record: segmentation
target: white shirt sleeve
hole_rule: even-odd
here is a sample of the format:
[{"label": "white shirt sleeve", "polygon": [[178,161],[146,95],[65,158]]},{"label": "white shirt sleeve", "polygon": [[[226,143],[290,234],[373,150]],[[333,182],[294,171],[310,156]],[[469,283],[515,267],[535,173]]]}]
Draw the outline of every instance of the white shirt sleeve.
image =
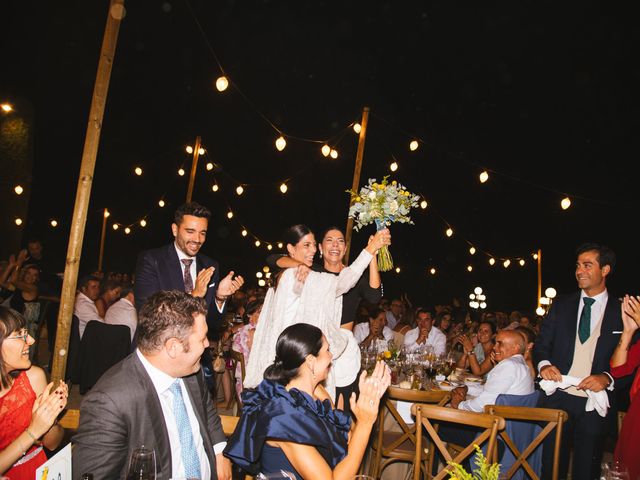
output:
[{"label": "white shirt sleeve", "polygon": [[493,405],[498,395],[509,391],[510,387],[516,382],[516,374],[513,363],[506,361],[502,361],[495,366],[488,377],[481,394],[470,400],[461,401],[457,409],[483,413],[485,405]]}]

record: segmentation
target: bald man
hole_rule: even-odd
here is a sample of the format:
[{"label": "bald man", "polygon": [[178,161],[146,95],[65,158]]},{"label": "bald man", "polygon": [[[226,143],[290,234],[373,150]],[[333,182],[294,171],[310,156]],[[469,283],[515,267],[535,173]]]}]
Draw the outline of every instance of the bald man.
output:
[{"label": "bald man", "polygon": [[534,389],[533,379],[523,355],[527,346],[523,335],[516,331],[510,330],[503,330],[497,335],[493,351],[497,365],[488,373],[482,393],[473,399],[467,400],[467,386],[459,387],[452,391],[451,406],[458,409],[476,412],[483,412],[485,405],[495,404],[497,396],[501,394],[524,395],[533,393]]}]

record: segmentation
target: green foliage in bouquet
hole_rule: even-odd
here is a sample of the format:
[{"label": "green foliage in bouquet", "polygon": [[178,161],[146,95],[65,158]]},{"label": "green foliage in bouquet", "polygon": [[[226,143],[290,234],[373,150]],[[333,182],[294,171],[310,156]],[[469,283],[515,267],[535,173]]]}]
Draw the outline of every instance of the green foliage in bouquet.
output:
[{"label": "green foliage in bouquet", "polygon": [[472,474],[466,471],[462,465],[452,462],[447,463],[454,469],[449,472],[449,480],[499,480],[500,464],[496,463],[488,464],[479,446],[474,444],[477,453],[474,462],[477,468],[473,472]]}]

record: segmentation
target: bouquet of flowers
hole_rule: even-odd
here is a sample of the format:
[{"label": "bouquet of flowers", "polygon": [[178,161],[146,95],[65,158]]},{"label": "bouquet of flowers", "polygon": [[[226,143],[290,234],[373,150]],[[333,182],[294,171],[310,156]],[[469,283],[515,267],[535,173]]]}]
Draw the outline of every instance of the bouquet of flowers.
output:
[{"label": "bouquet of flowers", "polygon": [[474,446],[476,453],[474,462],[476,467],[472,474],[466,471],[462,465],[452,462],[447,462],[453,469],[447,473],[450,475],[449,480],[499,480],[500,464],[495,463],[489,464],[487,463],[482,451],[476,443]]},{"label": "bouquet of flowers", "polygon": [[[380,183],[372,178],[368,180],[368,184],[362,187],[358,193],[347,189],[351,196],[351,205],[348,216],[355,219],[355,228],[356,232],[363,226],[375,223],[378,231],[396,222],[413,224],[409,215],[410,209],[418,206],[419,196],[413,194],[406,190],[404,186],[394,180],[389,182],[386,175]],[[393,267],[393,261],[387,246],[383,246],[378,253],[378,263],[380,271],[390,271]]]}]

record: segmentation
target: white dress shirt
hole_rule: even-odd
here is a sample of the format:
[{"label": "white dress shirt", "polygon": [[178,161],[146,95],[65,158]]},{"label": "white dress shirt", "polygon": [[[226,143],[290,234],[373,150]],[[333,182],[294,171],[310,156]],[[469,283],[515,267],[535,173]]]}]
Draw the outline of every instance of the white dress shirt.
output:
[{"label": "white dress shirt", "polygon": [[[196,257],[192,257],[185,254],[174,242],[174,246],[177,254],[180,261],[180,266],[183,280],[185,271],[184,265],[182,262],[183,259],[191,259],[192,261],[190,265],[190,273],[192,280],[193,287],[195,288],[196,284],[197,273]],[[225,305],[226,301],[222,303],[222,306],[218,306],[217,302],[214,298],[213,303],[216,307],[220,313],[222,313]],[[214,283],[212,283],[206,288],[215,287]]]},{"label": "white dress shirt", "polygon": [[108,324],[117,325],[124,325],[129,327],[132,342],[137,326],[137,313],[134,305],[130,301],[125,298],[122,298],[110,306],[107,310],[104,321]]},{"label": "white dress shirt", "polygon": [[[363,322],[356,325],[353,330],[353,334],[358,344],[359,344],[366,339],[370,332],[369,322]],[[382,332],[383,338],[388,342],[394,339],[393,331],[389,327],[385,326]]]},{"label": "white dress shirt", "polygon": [[81,292],[78,292],[76,298],[74,308],[74,314],[79,318],[79,330],[80,338],[82,338],[87,323],[92,320],[103,321],[98,312],[94,301]]},{"label": "white dress shirt", "polygon": [[391,329],[393,329],[396,325],[400,319],[396,319],[396,318],[390,309],[389,311],[386,311],[387,326]]},{"label": "white dress shirt", "polygon": [[[185,478],[185,472],[182,458],[179,432],[173,411],[173,404],[174,398],[169,389],[176,379],[160,370],[151,364],[137,348],[137,354],[152,382],[159,398],[169,438],[171,454],[172,471],[171,478]],[[183,397],[193,436],[193,440],[200,463],[201,479],[211,479],[211,467],[205,451],[198,421],[192,406],[191,398],[181,378],[180,383]],[[214,453],[220,453],[224,448],[227,442],[222,442],[214,446]]]},{"label": "white dress shirt", "polygon": [[533,393],[534,389],[534,385],[533,378],[525,361],[523,356],[519,354],[501,361],[488,373],[485,385],[480,394],[472,399],[459,402],[458,409],[476,412],[483,412],[485,405],[490,405],[494,404],[498,395],[502,394],[525,395]]},{"label": "white dress shirt", "polygon": [[447,339],[445,334],[441,330],[436,327],[432,327],[426,339],[424,344],[417,344],[416,342],[419,336],[420,328],[416,327],[405,334],[404,339],[404,345],[410,349],[415,349],[427,345],[433,346],[435,355],[443,355],[446,351],[446,343]]}]

